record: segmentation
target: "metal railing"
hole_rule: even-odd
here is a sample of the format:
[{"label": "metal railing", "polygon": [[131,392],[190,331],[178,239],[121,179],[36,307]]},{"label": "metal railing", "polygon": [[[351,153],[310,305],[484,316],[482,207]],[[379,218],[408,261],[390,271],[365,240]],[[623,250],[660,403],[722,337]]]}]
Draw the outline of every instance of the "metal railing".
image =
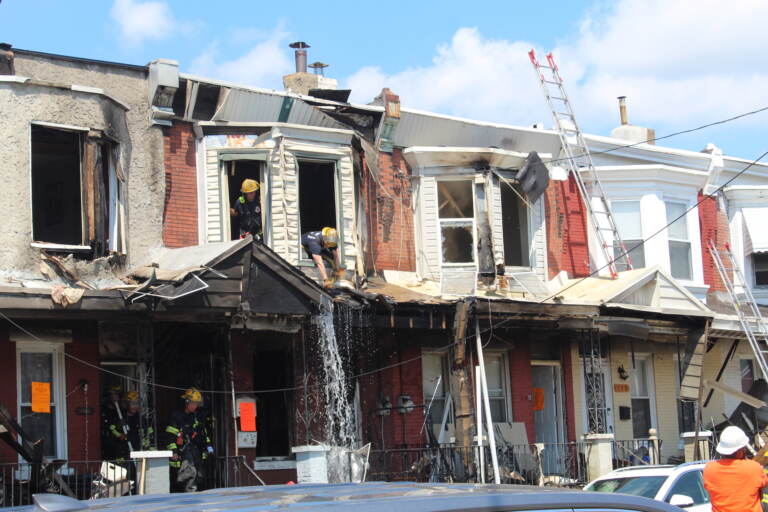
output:
[{"label": "metal railing", "polygon": [[[371,451],[367,481],[474,482],[480,482],[484,475],[486,483],[494,480],[489,447],[483,447],[484,468],[479,467],[480,447],[457,447],[449,445]],[[496,447],[501,482],[511,484],[525,484],[545,486],[576,487],[586,483],[586,444],[579,442],[564,443],[542,443],[530,445],[501,444]]]},{"label": "metal railing", "polygon": [[658,439],[631,439],[629,440],[617,440],[613,441],[613,465],[614,469],[633,466],[652,465],[661,464],[661,447],[662,441]]},{"label": "metal railing", "polygon": [[32,504],[32,494],[36,492],[48,492],[58,494],[68,494],[79,499],[92,499],[130,495],[136,493],[136,466],[134,461],[99,461],[58,461],[37,466],[27,463],[12,463],[0,464],[0,506],[19,506]]}]

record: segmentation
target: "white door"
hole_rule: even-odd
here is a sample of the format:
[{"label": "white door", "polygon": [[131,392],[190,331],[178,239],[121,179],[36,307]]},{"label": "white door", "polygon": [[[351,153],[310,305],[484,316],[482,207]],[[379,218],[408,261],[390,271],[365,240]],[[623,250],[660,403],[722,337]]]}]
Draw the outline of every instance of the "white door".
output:
[{"label": "white door", "polygon": [[561,384],[560,369],[559,364],[539,363],[533,362],[532,368],[533,407],[535,432],[535,443],[544,443],[544,449],[541,453],[542,469],[545,475],[560,474],[564,473],[564,466],[565,458],[559,444],[564,442],[564,428],[563,421],[564,417]]}]

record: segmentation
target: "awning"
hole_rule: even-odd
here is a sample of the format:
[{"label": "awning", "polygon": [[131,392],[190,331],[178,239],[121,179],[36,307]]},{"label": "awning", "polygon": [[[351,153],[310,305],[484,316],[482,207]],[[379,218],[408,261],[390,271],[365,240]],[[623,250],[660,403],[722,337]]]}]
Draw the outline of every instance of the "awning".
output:
[{"label": "awning", "polygon": [[748,236],[746,247],[750,253],[759,253],[768,252],[768,231],[763,224],[768,218],[768,207],[757,207],[753,208],[743,208],[742,210],[744,221],[745,231]]}]

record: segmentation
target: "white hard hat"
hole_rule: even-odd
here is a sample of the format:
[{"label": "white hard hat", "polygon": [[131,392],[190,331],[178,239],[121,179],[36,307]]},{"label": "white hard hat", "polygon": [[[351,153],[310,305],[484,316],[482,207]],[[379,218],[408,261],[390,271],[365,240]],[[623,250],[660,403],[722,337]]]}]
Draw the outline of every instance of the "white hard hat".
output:
[{"label": "white hard hat", "polygon": [[719,442],[716,448],[717,452],[724,455],[730,455],[749,444],[749,439],[741,428],[734,426],[728,426],[723,431],[720,436]]}]

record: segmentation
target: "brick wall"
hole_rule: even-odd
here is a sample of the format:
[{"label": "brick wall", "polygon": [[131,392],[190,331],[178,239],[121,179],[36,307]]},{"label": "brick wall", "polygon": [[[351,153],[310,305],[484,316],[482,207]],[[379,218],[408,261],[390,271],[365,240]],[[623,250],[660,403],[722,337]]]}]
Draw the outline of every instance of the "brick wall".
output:
[{"label": "brick wall", "polygon": [[529,442],[533,443],[535,440],[535,429],[532,396],[532,375],[530,354],[528,345],[520,343],[513,349],[509,351],[509,359],[511,390],[511,400],[513,419],[516,422],[521,422],[525,424],[527,434]]},{"label": "brick wall", "polygon": [[[75,461],[96,460],[101,458],[100,437],[100,371],[67,357],[65,361],[66,381],[66,393],[70,395],[66,399],[67,415],[67,428],[68,458]],[[96,325],[73,329],[73,342],[65,345],[65,353],[94,365],[99,366],[100,358]],[[94,412],[88,415],[84,414],[85,405]],[[83,381],[87,382],[87,391],[80,385]]]},{"label": "brick wall", "polygon": [[376,180],[372,176],[363,158],[363,174],[361,194],[365,199],[368,234],[368,245],[366,253],[366,266],[371,271],[392,270],[415,271],[415,254],[411,183],[411,173],[404,160],[400,149],[394,149],[391,154],[381,152],[378,156],[379,173]]},{"label": "brick wall", "polygon": [[710,291],[726,291],[725,287],[720,277],[708,247],[708,241],[712,240],[718,249],[723,249],[730,237],[728,220],[726,212],[720,208],[717,199],[711,196],[704,197],[701,191],[698,198],[701,202],[698,207],[701,236],[704,282],[710,286]]},{"label": "brick wall", "polygon": [[581,277],[589,274],[589,257],[588,240],[586,228],[586,213],[584,205],[573,177],[569,175],[568,181],[551,181],[545,193],[545,208],[548,275],[550,279],[561,271],[567,271],[570,277]]},{"label": "brick wall", "polygon": [[[16,363],[15,344],[10,342],[8,335],[8,330],[6,326],[0,326],[0,404],[4,405],[15,418],[17,405],[16,398],[16,372],[15,367]],[[16,462],[17,458],[15,452],[8,447],[5,443],[0,442],[0,463]]]},{"label": "brick wall", "polygon": [[198,244],[198,207],[196,165],[195,138],[191,123],[176,121],[172,127],[164,129],[164,155],[166,190],[163,218],[163,242],[168,247],[184,247]]}]

